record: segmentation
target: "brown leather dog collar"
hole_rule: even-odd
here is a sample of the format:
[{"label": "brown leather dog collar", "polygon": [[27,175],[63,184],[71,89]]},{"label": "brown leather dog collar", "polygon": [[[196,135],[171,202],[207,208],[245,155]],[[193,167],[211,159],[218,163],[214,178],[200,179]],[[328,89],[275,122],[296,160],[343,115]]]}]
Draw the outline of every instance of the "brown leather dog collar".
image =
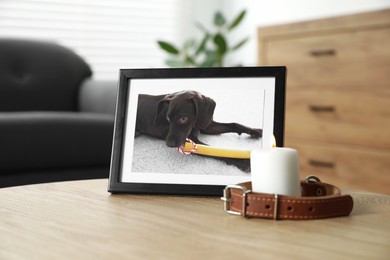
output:
[{"label": "brown leather dog collar", "polygon": [[224,190],[224,197],[220,198],[224,201],[225,212],[236,215],[241,215],[245,217],[251,217],[275,219],[303,220],[328,218],[342,216],[346,216],[351,213],[353,206],[353,198],[349,195],[342,195],[339,188],[330,184],[319,182],[313,182],[308,180],[301,182],[302,197],[293,197],[282,195],[261,193],[251,192],[251,182],[242,183],[237,185],[228,185]]}]

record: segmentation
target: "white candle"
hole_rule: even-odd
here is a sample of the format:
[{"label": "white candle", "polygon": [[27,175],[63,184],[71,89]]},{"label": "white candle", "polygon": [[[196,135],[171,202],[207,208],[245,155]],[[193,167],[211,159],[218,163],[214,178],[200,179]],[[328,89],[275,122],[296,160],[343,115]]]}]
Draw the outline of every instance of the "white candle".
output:
[{"label": "white candle", "polygon": [[255,150],[251,152],[251,169],[252,189],[254,192],[267,193],[292,196],[301,196],[301,192],[299,168],[299,159],[297,151],[291,148],[266,148],[259,150]]}]

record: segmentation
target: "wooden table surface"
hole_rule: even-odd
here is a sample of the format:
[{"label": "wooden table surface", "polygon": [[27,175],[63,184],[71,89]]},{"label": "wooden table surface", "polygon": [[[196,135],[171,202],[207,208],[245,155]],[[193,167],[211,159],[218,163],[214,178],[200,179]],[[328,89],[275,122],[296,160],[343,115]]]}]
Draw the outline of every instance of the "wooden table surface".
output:
[{"label": "wooden table surface", "polygon": [[317,220],[297,221],[276,221],[264,219],[248,219],[227,214],[223,210],[222,201],[215,197],[200,197],[112,194],[107,192],[107,180],[90,180],[22,186],[0,189],[0,259],[199,259],[390,259],[390,196],[357,191],[343,190],[353,196],[355,205],[352,214],[348,217]]}]

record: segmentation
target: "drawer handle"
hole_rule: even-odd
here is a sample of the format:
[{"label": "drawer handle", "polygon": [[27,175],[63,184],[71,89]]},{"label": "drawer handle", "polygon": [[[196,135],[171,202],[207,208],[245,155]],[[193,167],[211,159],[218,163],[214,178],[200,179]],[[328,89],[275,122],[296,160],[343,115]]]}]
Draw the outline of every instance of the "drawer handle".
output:
[{"label": "drawer handle", "polygon": [[317,160],[309,159],[309,165],[316,167],[327,168],[335,168],[335,164],[332,162],[321,161]]},{"label": "drawer handle", "polygon": [[309,107],[310,111],[315,112],[335,112],[336,110],[337,109],[333,106],[329,106],[331,105],[328,106],[314,105],[309,105]]},{"label": "drawer handle", "polygon": [[310,55],[314,57],[331,56],[335,56],[336,54],[336,50],[332,49],[326,49],[322,50],[316,50],[310,51]]}]

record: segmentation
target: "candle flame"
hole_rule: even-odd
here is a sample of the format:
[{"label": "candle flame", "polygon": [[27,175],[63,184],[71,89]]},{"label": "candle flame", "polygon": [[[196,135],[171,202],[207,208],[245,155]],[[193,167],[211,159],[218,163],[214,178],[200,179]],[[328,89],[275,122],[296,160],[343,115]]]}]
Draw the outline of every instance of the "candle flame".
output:
[{"label": "candle flame", "polygon": [[276,146],[276,139],[274,135],[272,135],[271,139],[272,137],[272,148],[275,148]]}]

